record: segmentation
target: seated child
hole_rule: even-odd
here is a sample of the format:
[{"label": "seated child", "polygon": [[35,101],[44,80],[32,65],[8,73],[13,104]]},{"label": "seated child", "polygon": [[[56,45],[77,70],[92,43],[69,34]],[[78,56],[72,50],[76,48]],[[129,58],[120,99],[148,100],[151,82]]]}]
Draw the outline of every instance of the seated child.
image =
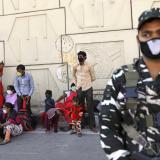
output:
[{"label": "seated child", "polygon": [[5,102],[9,102],[13,104],[14,106],[15,111],[19,112],[18,111],[17,99],[17,95],[13,85],[8,85],[7,88],[7,94],[5,98]]},{"label": "seated child", "polygon": [[17,136],[21,134],[22,134],[23,130],[22,124],[20,122],[17,117],[17,113],[14,109],[14,107],[11,103],[7,102],[4,105],[5,110],[6,108],[6,114],[7,112],[5,122],[0,124],[0,128],[3,128],[4,134],[4,139],[0,144],[1,145],[3,145],[9,143],[11,139],[11,136]]},{"label": "seated child", "polygon": [[44,125],[46,129],[46,132],[50,131],[53,127],[54,128],[54,132],[58,132],[58,125],[59,115],[56,108],[55,107],[55,102],[53,98],[52,97],[52,91],[50,90],[46,90],[45,95],[46,96],[45,103],[45,112],[42,113],[42,116],[44,120]]},{"label": "seated child", "polygon": [[71,117],[72,121],[71,126],[72,124],[72,129],[70,134],[75,134],[76,132],[79,137],[83,136],[82,135],[81,128],[81,122],[83,114],[83,108],[80,104],[79,106],[79,101],[77,97],[74,97],[72,100],[72,104],[73,104],[71,108]]}]

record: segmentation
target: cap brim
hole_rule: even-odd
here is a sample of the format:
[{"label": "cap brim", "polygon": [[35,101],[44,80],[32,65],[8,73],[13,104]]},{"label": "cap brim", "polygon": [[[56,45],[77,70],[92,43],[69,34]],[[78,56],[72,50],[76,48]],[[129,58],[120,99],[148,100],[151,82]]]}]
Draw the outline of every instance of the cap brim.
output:
[{"label": "cap brim", "polygon": [[148,21],[152,19],[160,19],[160,17],[154,16],[153,17],[149,17],[140,23],[138,24],[138,28],[136,29],[140,30],[141,27]]}]

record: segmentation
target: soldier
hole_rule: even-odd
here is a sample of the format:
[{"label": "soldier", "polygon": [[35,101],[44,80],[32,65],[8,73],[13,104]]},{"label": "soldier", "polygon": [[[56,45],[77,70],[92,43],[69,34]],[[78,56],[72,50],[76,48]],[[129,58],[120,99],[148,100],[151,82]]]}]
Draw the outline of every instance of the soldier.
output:
[{"label": "soldier", "polygon": [[109,160],[127,160],[131,159],[138,160],[149,160],[153,159],[156,160],[160,160],[160,8],[153,8],[153,9],[145,11],[140,15],[139,19],[137,40],[141,51],[143,55],[132,65],[128,66],[124,66],[114,72],[105,89],[103,99],[101,103],[100,124],[100,139],[101,145],[105,152]]}]

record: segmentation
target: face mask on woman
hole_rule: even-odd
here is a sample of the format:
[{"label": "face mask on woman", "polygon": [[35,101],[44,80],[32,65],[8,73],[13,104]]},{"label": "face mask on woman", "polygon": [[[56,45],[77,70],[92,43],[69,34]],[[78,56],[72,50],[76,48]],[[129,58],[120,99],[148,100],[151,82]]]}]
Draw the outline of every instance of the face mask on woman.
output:
[{"label": "face mask on woman", "polygon": [[72,91],[76,91],[76,86],[72,86],[71,89]]},{"label": "face mask on woman", "polygon": [[6,115],[7,111],[4,107],[3,109],[3,113],[5,113]]},{"label": "face mask on woman", "polygon": [[7,94],[10,95],[14,93],[10,90],[7,90]]}]

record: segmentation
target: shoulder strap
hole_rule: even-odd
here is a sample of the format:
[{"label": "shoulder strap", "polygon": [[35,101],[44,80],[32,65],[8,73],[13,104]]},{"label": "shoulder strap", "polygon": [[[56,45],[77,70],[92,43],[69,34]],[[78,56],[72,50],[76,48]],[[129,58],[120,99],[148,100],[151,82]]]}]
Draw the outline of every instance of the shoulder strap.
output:
[{"label": "shoulder strap", "polygon": [[126,87],[136,87],[137,85],[137,80],[139,79],[139,75],[135,68],[134,69],[134,65],[132,64],[125,66],[125,69],[123,66],[125,73],[126,83]]},{"label": "shoulder strap", "polygon": [[137,144],[140,144],[144,147],[146,147],[148,143],[144,137],[132,126],[134,125],[130,125],[122,124],[122,126],[125,132],[127,133],[128,137],[129,137],[137,142],[139,143]]},{"label": "shoulder strap", "polygon": [[134,64],[130,64],[130,65],[123,66],[124,73],[126,81],[125,86],[126,84],[126,99],[127,97],[126,108],[129,109],[133,109],[135,110],[137,106],[137,82],[139,78],[139,75],[134,66]]}]

